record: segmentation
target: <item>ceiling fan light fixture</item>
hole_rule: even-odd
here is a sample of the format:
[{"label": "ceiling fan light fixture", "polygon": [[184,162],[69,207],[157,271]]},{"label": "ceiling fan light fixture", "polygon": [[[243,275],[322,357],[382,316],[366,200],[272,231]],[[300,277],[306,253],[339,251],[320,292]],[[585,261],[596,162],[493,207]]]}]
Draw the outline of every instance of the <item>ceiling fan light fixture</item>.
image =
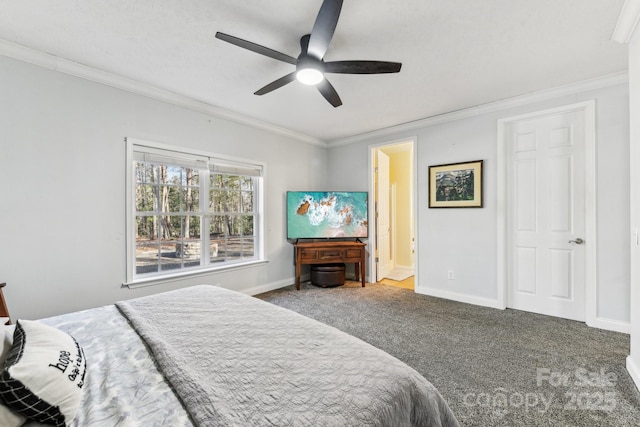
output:
[{"label": "ceiling fan light fixture", "polygon": [[256,91],[254,95],[264,95],[297,80],[306,85],[315,85],[320,94],[334,107],[339,107],[342,102],[336,90],[324,76],[324,72],[343,74],[371,74],[396,73],[400,71],[402,64],[398,62],[359,60],[325,62],[324,58],[335,31],[343,4],[343,0],[323,0],[312,29],[311,33],[303,35],[300,39],[300,55],[296,58],[288,55],[246,40],[223,33],[217,32],[215,37],[227,42],[270,58],[296,66],[296,70],[285,75],[275,80]]},{"label": "ceiling fan light fixture", "polygon": [[321,82],[324,78],[323,72],[315,68],[309,67],[307,68],[303,68],[297,71],[296,76],[297,80],[302,83],[306,85],[315,85]]}]

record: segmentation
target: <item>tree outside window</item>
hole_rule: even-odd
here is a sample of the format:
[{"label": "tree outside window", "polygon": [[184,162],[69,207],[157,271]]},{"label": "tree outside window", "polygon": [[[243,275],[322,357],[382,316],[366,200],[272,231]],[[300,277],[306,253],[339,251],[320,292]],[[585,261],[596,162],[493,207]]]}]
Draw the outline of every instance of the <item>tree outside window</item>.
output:
[{"label": "tree outside window", "polygon": [[210,268],[217,268],[258,259],[260,239],[259,234],[258,207],[261,172],[259,165],[234,163],[231,167],[209,157],[193,161],[193,156],[181,158],[174,150],[163,156],[159,149],[148,150],[134,144],[132,165],[134,194],[133,220],[134,251],[132,262],[132,279],[171,275],[177,272],[194,271]]}]

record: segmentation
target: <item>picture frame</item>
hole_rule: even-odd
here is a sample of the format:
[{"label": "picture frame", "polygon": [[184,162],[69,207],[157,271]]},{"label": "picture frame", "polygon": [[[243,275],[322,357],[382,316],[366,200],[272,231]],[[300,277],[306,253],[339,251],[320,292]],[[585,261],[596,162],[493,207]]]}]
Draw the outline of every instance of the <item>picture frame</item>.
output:
[{"label": "picture frame", "polygon": [[483,160],[472,161],[429,166],[429,208],[483,208]]}]

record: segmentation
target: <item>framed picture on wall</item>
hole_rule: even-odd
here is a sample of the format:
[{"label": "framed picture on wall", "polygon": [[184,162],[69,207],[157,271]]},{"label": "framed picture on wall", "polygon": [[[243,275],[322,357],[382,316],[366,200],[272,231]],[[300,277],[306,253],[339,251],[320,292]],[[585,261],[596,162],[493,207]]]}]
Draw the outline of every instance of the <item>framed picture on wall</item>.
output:
[{"label": "framed picture on wall", "polygon": [[467,162],[429,166],[429,208],[456,208],[483,207],[483,190],[482,186],[483,166],[483,160]]}]

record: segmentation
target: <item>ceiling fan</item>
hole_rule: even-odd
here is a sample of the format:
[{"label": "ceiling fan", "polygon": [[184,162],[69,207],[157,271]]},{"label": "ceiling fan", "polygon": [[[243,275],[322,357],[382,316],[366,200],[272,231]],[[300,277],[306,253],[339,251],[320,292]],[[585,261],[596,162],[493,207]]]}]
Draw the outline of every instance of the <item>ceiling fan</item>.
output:
[{"label": "ceiling fan", "polygon": [[220,32],[215,33],[216,38],[274,59],[288,63],[296,66],[296,71],[286,75],[266,85],[253,94],[258,95],[263,95],[281,87],[297,79],[304,84],[315,85],[327,101],[336,108],[343,104],[335,89],[324,76],[325,73],[356,74],[367,74],[396,73],[400,71],[402,64],[397,62],[353,60],[324,62],[323,58],[332,39],[340,14],[343,2],[342,0],[324,0],[322,4],[311,32],[300,39],[301,51],[297,58],[293,57],[266,47]]}]

